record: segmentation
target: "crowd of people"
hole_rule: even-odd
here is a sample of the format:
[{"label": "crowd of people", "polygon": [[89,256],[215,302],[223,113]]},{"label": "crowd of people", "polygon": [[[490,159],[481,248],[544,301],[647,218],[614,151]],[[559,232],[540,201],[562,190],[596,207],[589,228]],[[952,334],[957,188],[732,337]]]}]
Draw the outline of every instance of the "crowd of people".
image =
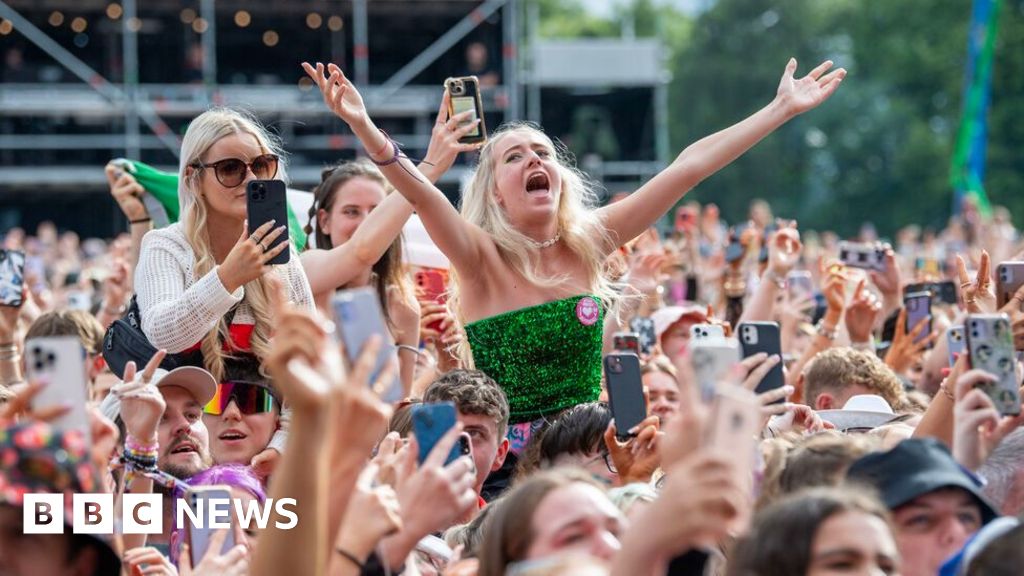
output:
[{"label": "crowd of people", "polygon": [[[23,297],[0,313],[0,573],[16,575],[262,575],[266,574],[633,575],[1017,574],[1024,563],[1024,416],[999,409],[986,390],[996,376],[974,366],[967,351],[951,354],[949,333],[980,315],[1003,315],[1017,350],[1024,350],[1024,288],[1006,296],[994,291],[997,263],[1024,260],[1020,238],[1005,210],[983,211],[969,200],[941,231],[906,227],[886,244],[866,225],[852,242],[878,257],[869,270],[842,256],[837,234],[808,231],[772,214],[770,203],[752,199],[747,220],[729,227],[712,202],[701,205],[682,196],[787,121],[827,101],[846,75],[827,61],[800,78],[790,60],[773,99],[753,116],[686,147],[672,164],[639,189],[597,208],[594,186],[542,130],[526,123],[507,124],[480,145],[461,142],[475,126],[468,112],[449,117],[449,94],[443,95],[427,154],[417,167],[369,117],[357,89],[335,65],[302,65],[330,107],[363,143],[366,157],[325,168],[304,231],[315,245],[297,253],[283,221],[249,226],[245,185],[252,180],[287,180],[287,154],[259,121],[233,108],[213,108],[191,121],[183,140],[178,178],[180,221],[155,230],[136,178],[113,163],[105,170],[131,232],[109,241],[79,238],[50,224],[6,231],[4,249],[25,253]],[[193,555],[191,534],[175,524],[177,502],[204,487],[223,487],[244,503],[295,499],[296,525],[255,529],[234,517],[231,529],[215,531],[204,555]],[[71,335],[83,348],[87,430],[56,425],[78,405],[42,406],[36,400],[57,383],[33,381],[26,360],[34,339]],[[163,534],[72,534],[71,493],[163,494]],[[377,294],[387,335],[371,337],[361,350],[343,350],[331,301],[338,291],[365,287]],[[740,355],[712,378],[697,359],[705,344],[734,350],[745,325],[778,333],[778,352]],[[646,417],[627,430],[615,426],[625,418],[606,358],[637,357]],[[25,494],[62,493],[68,502],[65,534],[23,534]],[[402,228],[415,211],[451,269],[419,271],[403,259]],[[462,153],[477,159],[457,209],[433,184]],[[454,404],[457,424],[431,440],[417,430],[416,410],[446,402]],[[925,320],[903,304],[907,286],[953,281],[953,298],[933,297]],[[111,335],[135,329],[149,345],[126,349],[114,347]],[[448,279],[441,294],[416,284],[417,272]],[[376,393],[397,379],[405,399],[389,404]],[[727,406],[753,410],[749,430]],[[394,350],[391,361],[377,371],[380,350]],[[286,264],[269,264],[283,251],[291,254]]]}]

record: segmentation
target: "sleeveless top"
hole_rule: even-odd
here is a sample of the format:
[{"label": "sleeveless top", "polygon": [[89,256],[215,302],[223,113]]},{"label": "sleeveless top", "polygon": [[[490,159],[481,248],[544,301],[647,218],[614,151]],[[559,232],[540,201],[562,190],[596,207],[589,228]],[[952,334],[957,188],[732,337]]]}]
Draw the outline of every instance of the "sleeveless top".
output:
[{"label": "sleeveless top", "polygon": [[576,405],[597,400],[601,390],[602,364],[603,312],[597,298],[587,295],[576,296],[504,313],[467,324],[465,330],[476,368],[493,378],[504,390],[509,402],[511,424],[527,422]]}]

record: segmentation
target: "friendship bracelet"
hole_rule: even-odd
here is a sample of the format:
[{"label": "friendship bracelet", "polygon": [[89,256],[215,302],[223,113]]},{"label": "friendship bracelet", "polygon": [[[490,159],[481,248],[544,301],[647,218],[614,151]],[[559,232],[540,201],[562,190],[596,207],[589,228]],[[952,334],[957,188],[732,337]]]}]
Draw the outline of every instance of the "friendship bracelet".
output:
[{"label": "friendship bracelet", "polygon": [[375,156],[379,156],[382,151],[370,156],[371,161],[378,166],[387,166],[399,162],[401,158],[400,151],[398,143],[393,140],[389,140],[393,150],[393,156],[388,160],[383,162],[376,160]]},{"label": "friendship bracelet", "polygon": [[129,435],[126,437],[125,446],[135,451],[145,452],[158,453],[159,445],[156,441],[149,444],[143,444],[133,436]]},{"label": "friendship bracelet", "polygon": [[387,148],[389,143],[394,143],[393,139],[382,129],[378,128],[379,132],[385,136],[386,142],[384,146],[378,151],[371,156],[378,156],[384,152]]},{"label": "friendship bracelet", "polygon": [[365,563],[361,561],[354,555],[339,547],[335,547],[335,551],[343,557],[351,562],[362,571],[365,569]]},{"label": "friendship bracelet", "polygon": [[129,220],[130,224],[134,225],[137,224],[141,224],[153,221],[151,217],[146,217],[141,219],[133,220]]}]

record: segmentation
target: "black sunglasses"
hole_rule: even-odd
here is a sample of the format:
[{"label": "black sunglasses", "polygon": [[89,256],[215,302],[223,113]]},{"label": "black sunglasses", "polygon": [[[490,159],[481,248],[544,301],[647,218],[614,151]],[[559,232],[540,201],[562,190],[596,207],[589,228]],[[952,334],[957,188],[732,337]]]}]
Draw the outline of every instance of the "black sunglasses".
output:
[{"label": "black sunglasses", "polygon": [[278,172],[279,157],[274,154],[266,154],[255,157],[249,164],[238,158],[228,158],[207,164],[196,162],[191,165],[198,169],[213,168],[216,178],[221,185],[230,188],[237,187],[244,182],[247,173],[250,169],[257,179],[265,180],[274,178]]}]

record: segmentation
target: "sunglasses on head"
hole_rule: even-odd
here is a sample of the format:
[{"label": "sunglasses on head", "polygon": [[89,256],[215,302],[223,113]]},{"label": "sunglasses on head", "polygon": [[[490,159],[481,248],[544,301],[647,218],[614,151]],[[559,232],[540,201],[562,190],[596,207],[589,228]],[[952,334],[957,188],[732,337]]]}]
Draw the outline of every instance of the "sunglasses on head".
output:
[{"label": "sunglasses on head", "polygon": [[191,166],[198,169],[213,168],[216,178],[221,185],[230,188],[237,187],[244,182],[247,173],[250,169],[257,179],[265,180],[273,178],[277,175],[279,159],[276,154],[265,154],[256,157],[249,163],[237,158],[228,158],[207,164],[198,161]]},{"label": "sunglasses on head", "polygon": [[256,384],[245,382],[225,382],[218,384],[216,393],[203,409],[204,413],[214,415],[222,415],[229,404],[233,399],[241,413],[247,415],[270,412],[278,402],[269,389]]}]

